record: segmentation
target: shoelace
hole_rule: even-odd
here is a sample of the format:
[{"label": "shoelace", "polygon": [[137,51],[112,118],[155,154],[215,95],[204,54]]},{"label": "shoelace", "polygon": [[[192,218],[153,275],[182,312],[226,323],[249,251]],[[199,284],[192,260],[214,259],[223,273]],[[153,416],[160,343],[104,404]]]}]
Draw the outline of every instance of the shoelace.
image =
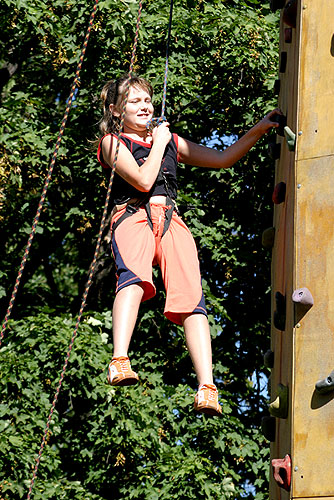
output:
[{"label": "shoelace", "polygon": [[125,358],[121,358],[123,359],[118,359],[118,363],[119,362],[121,367],[121,371],[124,372],[128,371],[130,369],[128,365],[129,364],[129,360]]},{"label": "shoelace", "polygon": [[216,391],[215,391],[211,389],[209,389],[209,393],[208,398],[210,401],[215,401]]},{"label": "shoelace", "polygon": [[205,390],[205,389],[209,391],[208,398],[208,400],[213,401],[215,401],[216,400],[217,390],[215,387],[213,388],[209,385],[208,385],[205,384],[201,386],[199,390]]}]

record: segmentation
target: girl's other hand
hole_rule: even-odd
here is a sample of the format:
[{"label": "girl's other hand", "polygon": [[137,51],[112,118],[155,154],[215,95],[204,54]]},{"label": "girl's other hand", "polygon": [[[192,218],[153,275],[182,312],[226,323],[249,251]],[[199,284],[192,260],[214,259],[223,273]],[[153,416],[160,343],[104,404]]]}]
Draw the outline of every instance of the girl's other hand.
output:
[{"label": "girl's other hand", "polygon": [[264,134],[268,132],[271,128],[275,128],[279,127],[279,123],[274,119],[279,115],[283,115],[280,109],[276,108],[265,115],[265,117],[261,120],[255,126],[259,128],[260,129],[262,134]]}]

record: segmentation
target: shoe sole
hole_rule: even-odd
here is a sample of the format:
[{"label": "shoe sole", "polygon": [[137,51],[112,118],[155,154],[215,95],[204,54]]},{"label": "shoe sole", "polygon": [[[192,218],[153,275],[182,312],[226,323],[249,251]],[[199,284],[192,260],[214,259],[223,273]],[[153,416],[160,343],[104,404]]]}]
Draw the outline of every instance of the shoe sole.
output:
[{"label": "shoe sole", "polygon": [[221,417],[222,416],[222,412],[220,412],[217,410],[216,409],[204,406],[202,407],[195,407],[194,405],[194,410],[197,412],[206,414],[210,416],[217,416]]},{"label": "shoe sole", "polygon": [[112,386],[129,386],[137,384],[139,381],[139,379],[134,377],[130,377],[126,378],[122,378],[117,380],[113,380],[111,383],[108,377],[108,383]]}]

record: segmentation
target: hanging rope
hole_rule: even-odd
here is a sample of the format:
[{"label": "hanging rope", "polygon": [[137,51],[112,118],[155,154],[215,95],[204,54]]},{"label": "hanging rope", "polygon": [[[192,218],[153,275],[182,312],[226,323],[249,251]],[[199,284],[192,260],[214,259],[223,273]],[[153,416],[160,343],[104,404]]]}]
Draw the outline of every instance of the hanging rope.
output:
[{"label": "hanging rope", "polygon": [[162,103],[161,116],[158,118],[153,118],[148,122],[146,126],[149,131],[152,132],[153,128],[159,125],[166,120],[165,113],[166,99],[167,91],[168,69],[170,50],[171,30],[172,26],[173,4],[173,0],[171,0],[170,7],[169,21],[168,28],[168,33],[166,47],[166,57],[165,68],[164,79],[163,92]]},{"label": "hanging rope", "polygon": [[32,227],[21,263],[9,304],[1,331],[0,336],[0,348],[2,343],[7,326],[14,304],[21,279],[29,254],[30,250],[37,228],[49,185],[63,135],[75,92],[80,83],[80,79],[79,77],[90,34],[92,28],[97,6],[99,0],[95,0],[95,4],[91,14],[89,24],[84,41],[81,54],[68,100],[67,105],[60,129],[58,137],[51,161],[45,181],[44,186],[36,215],[33,221]]},{"label": "hanging rope", "polygon": [[51,421],[58,398],[69,360],[70,356],[84,309],[94,273],[101,244],[103,232],[107,216],[113,181],[118,155],[122,129],[124,124],[125,112],[128,97],[135,59],[138,40],[140,23],[142,8],[142,0],[140,0],[138,11],[135,37],[133,47],[128,79],[125,85],[125,95],[121,118],[120,127],[117,139],[117,143],[113,165],[108,188],[97,242],[93,260],[90,267],[89,275],[83,295],[80,309],[62,370],[49,415],[47,421],[35,466],[27,498],[29,500],[37,474],[41,458],[47,439]]},{"label": "hanging rope", "polygon": [[168,34],[166,48],[166,58],[165,69],[164,80],[163,95],[162,102],[161,119],[165,119],[165,107],[166,103],[167,85],[168,70],[169,56],[170,47],[171,33],[172,22],[173,6],[173,0],[171,0],[170,7],[169,21],[168,30]]}]

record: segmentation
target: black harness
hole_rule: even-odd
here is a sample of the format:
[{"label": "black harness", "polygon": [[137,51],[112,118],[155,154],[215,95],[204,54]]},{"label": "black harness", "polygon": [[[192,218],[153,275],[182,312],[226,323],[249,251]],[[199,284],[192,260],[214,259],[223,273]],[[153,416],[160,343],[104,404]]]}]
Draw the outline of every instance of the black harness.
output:
[{"label": "black harness", "polygon": [[[152,188],[149,193],[145,196],[143,200],[139,200],[136,204],[128,204],[124,213],[117,221],[112,224],[111,230],[112,234],[120,224],[126,219],[135,213],[138,212],[139,208],[144,206],[146,211],[148,224],[153,232],[153,223],[151,214],[150,199]],[[168,231],[171,221],[173,212],[176,207],[175,202],[169,195],[169,188],[168,181],[163,171],[161,165],[156,181],[163,179],[165,185],[166,193],[166,201],[167,209],[165,213],[165,219],[163,231],[161,238]]]}]

